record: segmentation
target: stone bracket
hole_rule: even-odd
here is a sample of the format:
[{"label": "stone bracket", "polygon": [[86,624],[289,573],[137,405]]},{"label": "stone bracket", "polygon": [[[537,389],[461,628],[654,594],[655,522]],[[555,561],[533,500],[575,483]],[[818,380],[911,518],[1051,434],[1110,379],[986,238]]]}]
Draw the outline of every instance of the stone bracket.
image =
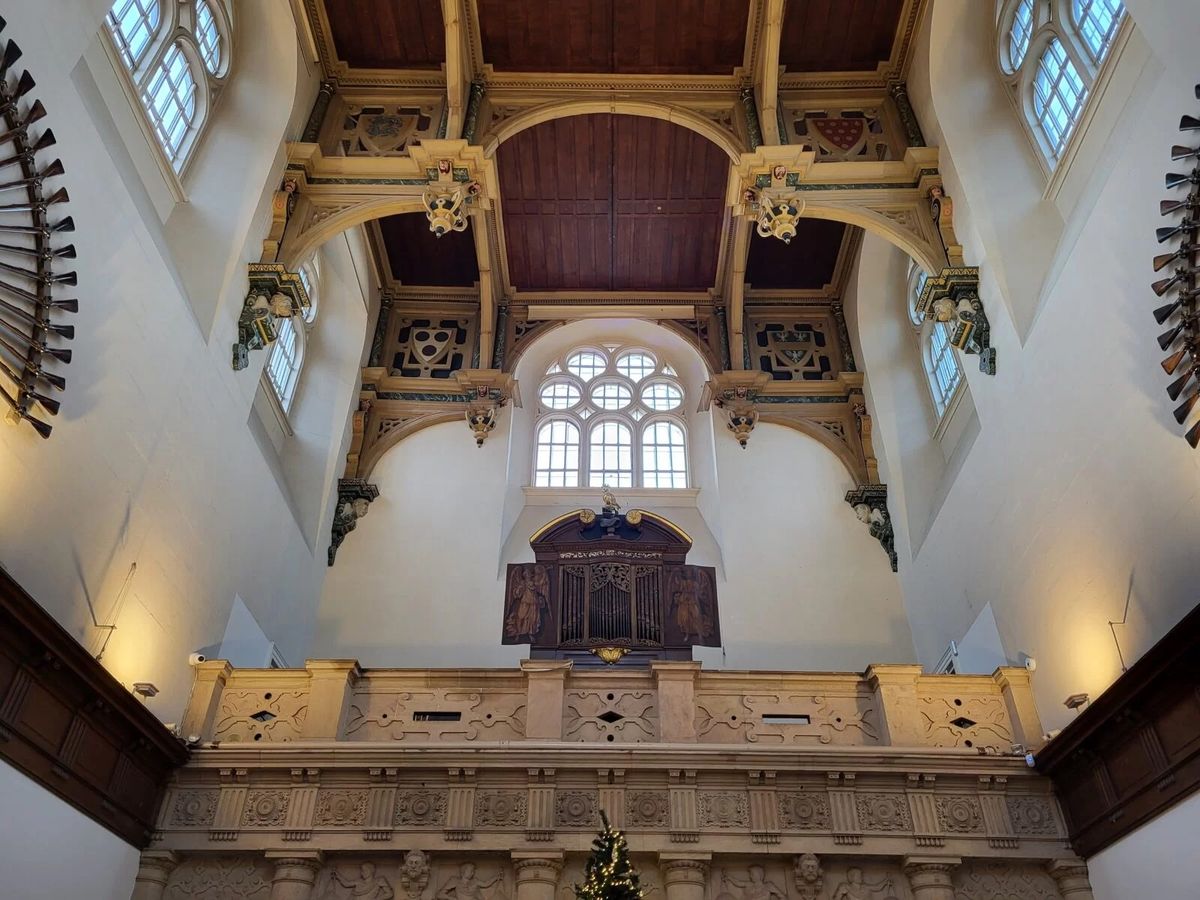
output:
[{"label": "stone bracket", "polygon": [[367,514],[371,502],[379,497],[379,488],[363,479],[353,478],[340,478],[338,482],[338,493],[331,533],[331,541],[328,551],[328,566],[333,566],[337,551],[348,533],[355,529],[358,520]]},{"label": "stone bracket", "polygon": [[845,496],[845,500],[854,510],[860,521],[867,525],[871,536],[877,539],[888,556],[893,571],[898,571],[898,559],[895,549],[894,532],[887,506],[887,486],[883,484],[868,484],[848,491]]},{"label": "stone bracket", "polygon": [[990,324],[978,294],[979,274],[978,267],[945,267],[938,275],[928,277],[916,303],[916,309],[923,321],[932,317],[934,321],[945,324],[949,331],[951,344],[966,353],[978,355],[980,371],[991,376],[996,374],[996,350],[990,345]]},{"label": "stone bracket", "polygon": [[273,343],[277,336],[275,321],[301,314],[310,308],[311,301],[299,274],[287,271],[284,266],[276,263],[252,263],[248,265],[249,288],[237,325],[237,339],[232,348],[232,367],[236,372],[247,368],[249,361],[249,351],[264,348]]}]

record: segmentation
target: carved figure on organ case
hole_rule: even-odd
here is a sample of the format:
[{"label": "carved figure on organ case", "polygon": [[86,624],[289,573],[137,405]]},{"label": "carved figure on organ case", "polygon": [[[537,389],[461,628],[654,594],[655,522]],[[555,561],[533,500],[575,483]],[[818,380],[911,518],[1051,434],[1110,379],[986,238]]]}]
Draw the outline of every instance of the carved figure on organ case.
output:
[{"label": "carved figure on organ case", "polygon": [[741,890],[739,900],[772,900],[776,898],[780,900],[788,900],[786,892],[765,877],[765,869],[761,866],[753,865],[748,868],[748,877],[744,880],[732,877],[723,871],[722,876],[722,884],[726,886],[730,885]]},{"label": "carved figure on organ case", "polygon": [[685,565],[672,574],[670,592],[671,614],[676,627],[680,630],[684,643],[691,642],[694,637],[696,643],[701,643],[711,632],[710,618],[705,615],[704,608],[711,605],[707,581],[697,577],[697,573]]},{"label": "carved figure on organ case", "polygon": [[508,615],[505,624],[505,636],[514,642],[521,638],[535,639],[541,634],[544,618],[549,612],[549,579],[545,565],[524,565],[513,568],[510,584]]},{"label": "carved figure on organ case", "polygon": [[[348,896],[358,900],[393,900],[394,894],[392,887],[387,878],[377,874],[375,864],[368,861],[361,864],[358,877],[345,876],[336,868],[331,869],[331,886],[324,896],[330,900]],[[332,887],[333,883],[350,891],[349,895]]]},{"label": "carved figure on organ case", "polygon": [[[476,866],[472,863],[464,863],[460,867],[458,876],[450,878],[437,893],[436,900],[485,900],[484,891],[503,881],[503,873],[497,874],[494,878],[485,881],[480,879],[476,876]],[[493,900],[500,900],[503,896],[502,892],[496,890]]]}]

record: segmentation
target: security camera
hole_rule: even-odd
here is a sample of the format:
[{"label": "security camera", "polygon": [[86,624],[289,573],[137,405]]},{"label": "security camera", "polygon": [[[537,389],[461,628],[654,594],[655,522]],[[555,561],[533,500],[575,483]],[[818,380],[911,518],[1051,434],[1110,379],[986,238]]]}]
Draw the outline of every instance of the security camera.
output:
[{"label": "security camera", "polygon": [[199,746],[202,739],[200,735],[194,734],[190,734],[185,738],[185,743],[188,748],[195,748]]},{"label": "security camera", "polygon": [[189,654],[188,661],[189,665],[195,666],[207,661],[207,657],[203,654],[199,652],[194,652]]},{"label": "security camera", "polygon": [[1035,671],[1037,667],[1037,662],[1035,658],[1028,656],[1027,655],[1024,661],[1024,665],[1027,670],[1031,672]]}]

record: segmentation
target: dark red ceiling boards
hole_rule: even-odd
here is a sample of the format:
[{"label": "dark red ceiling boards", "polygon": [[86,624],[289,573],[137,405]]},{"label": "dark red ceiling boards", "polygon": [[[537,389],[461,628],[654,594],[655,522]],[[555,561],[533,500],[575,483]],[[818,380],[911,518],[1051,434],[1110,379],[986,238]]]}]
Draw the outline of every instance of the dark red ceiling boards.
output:
[{"label": "dark red ceiling boards", "polygon": [[890,59],[904,0],[788,0],[784,18],[780,49],[780,62],[789,72],[846,71],[875,71],[879,64]]},{"label": "dark red ceiling boards", "polygon": [[657,119],[603,114],[554,120],[523,131],[502,145],[497,152],[511,281],[518,290],[702,290],[714,285],[729,162],[727,156],[710,141],[686,129]]},{"label": "dark red ceiling boards", "polygon": [[355,68],[437,69],[445,62],[445,32],[439,0],[325,0],[337,57]]},{"label": "dark red ceiling boards", "polygon": [[729,74],[742,63],[749,7],[747,0],[507,0],[477,0],[485,61],[499,71],[654,74]]},{"label": "dark red ceiling boards", "polygon": [[797,234],[788,245],[777,239],[752,235],[747,264],[746,283],[755,289],[819,289],[832,282],[846,227],[843,223],[813,218],[801,218],[797,224]]},{"label": "dark red ceiling boards", "polygon": [[385,217],[379,220],[380,230],[394,279],[404,286],[428,286],[470,287],[480,279],[473,237],[470,231],[449,233],[439,238],[430,231],[428,221],[423,213],[410,213]]}]

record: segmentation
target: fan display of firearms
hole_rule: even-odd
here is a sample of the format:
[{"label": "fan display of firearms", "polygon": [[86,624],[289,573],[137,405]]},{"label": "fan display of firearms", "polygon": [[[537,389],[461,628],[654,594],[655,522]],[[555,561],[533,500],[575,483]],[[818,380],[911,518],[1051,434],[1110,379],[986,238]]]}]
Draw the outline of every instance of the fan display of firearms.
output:
[{"label": "fan display of firearms", "polygon": [[[1200,323],[1198,305],[1200,296],[1200,217],[1200,147],[1174,145],[1170,153],[1173,162],[1192,161],[1191,173],[1170,172],[1164,177],[1167,190],[1187,189],[1187,196],[1160,201],[1161,216],[1179,216],[1172,224],[1157,228],[1157,241],[1162,244],[1179,241],[1173,251],[1154,257],[1154,270],[1158,272],[1173,266],[1170,274],[1150,286],[1158,298],[1168,298],[1169,302],[1155,309],[1153,314],[1158,324],[1170,326],[1158,339],[1159,347],[1171,354],[1160,363],[1168,376],[1177,376],[1166,388],[1172,402],[1184,398],[1174,411],[1175,420],[1182,426],[1200,409]],[[1185,114],[1180,121],[1180,131],[1200,140],[1200,118]],[[1200,443],[1200,416],[1183,435],[1193,449]],[[1196,97],[1200,101],[1200,83],[1194,88]]]},{"label": "fan display of firearms", "polygon": [[[56,246],[60,235],[75,230],[70,216],[50,221],[53,210],[68,201],[67,189],[47,187],[46,182],[64,174],[59,158],[42,165],[56,139],[49,128],[34,136],[35,125],[47,115],[40,100],[27,100],[36,83],[26,70],[13,79],[13,66],[23,53],[14,41],[7,40],[0,61],[0,213],[0,393],[12,419],[25,420],[45,439],[53,429],[43,418],[58,415],[60,403],[52,394],[65,390],[65,379],[46,367],[70,362],[72,351],[58,345],[74,338],[74,326],[54,323],[51,317],[78,311],[77,299],[53,299],[55,286],[77,284],[76,272],[61,272],[62,260],[76,257],[74,245]],[[0,33],[7,25],[0,17]]]}]

